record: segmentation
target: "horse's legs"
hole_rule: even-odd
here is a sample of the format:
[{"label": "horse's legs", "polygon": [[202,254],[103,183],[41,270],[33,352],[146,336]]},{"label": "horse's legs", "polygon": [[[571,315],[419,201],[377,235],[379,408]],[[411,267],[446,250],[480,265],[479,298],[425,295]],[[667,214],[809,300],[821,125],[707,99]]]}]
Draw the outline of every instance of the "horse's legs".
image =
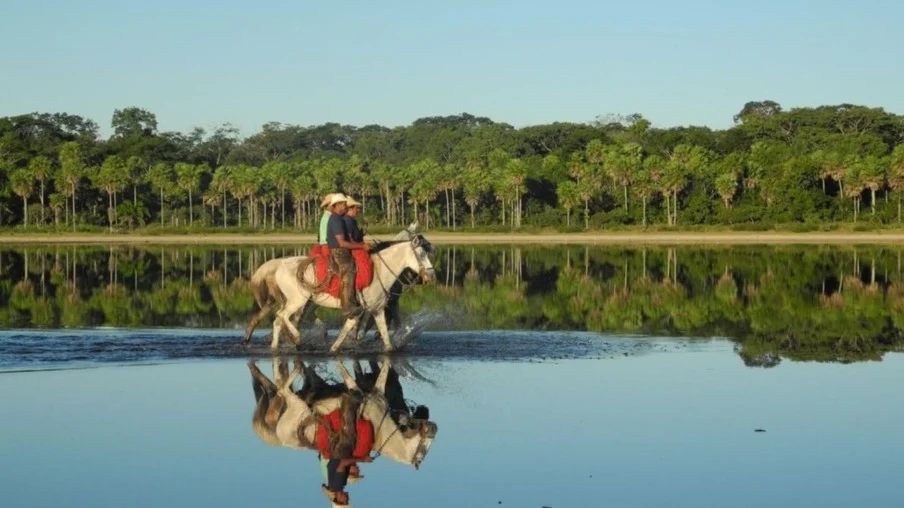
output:
[{"label": "horse's legs", "polygon": [[247,345],[250,341],[254,330],[258,324],[266,314],[268,314],[272,308],[272,303],[268,302],[256,313],[252,317],[246,328],[242,343]]},{"label": "horse's legs", "polygon": [[385,352],[389,352],[393,351],[394,347],[391,342],[389,338],[389,333],[384,310],[381,310],[374,314],[374,319],[376,322],[377,326],[382,338],[385,348]]},{"label": "horse's legs", "polygon": [[355,326],[357,324],[358,318],[352,317],[348,317],[340,331],[338,336],[334,343],[330,348],[330,352],[336,352],[340,347],[342,343],[345,339],[349,333]]},{"label": "horse's legs", "polygon": [[374,390],[382,394],[385,394],[387,381],[389,374],[390,369],[390,365],[389,358],[385,356],[381,356],[381,362],[380,371],[375,383]]},{"label": "horse's legs", "polygon": [[[308,298],[298,292],[288,297],[285,307],[277,313],[277,319],[281,320],[283,324],[287,327],[293,338],[295,343],[299,344],[301,340],[301,334],[291,321],[291,317],[307,303]],[[279,336],[275,325],[273,341],[271,346],[274,350],[278,349]]]},{"label": "horse's legs", "polygon": [[350,374],[344,364],[340,359],[336,359],[336,363],[338,367],[340,373],[346,385],[349,390],[360,390],[357,384],[354,379]]}]

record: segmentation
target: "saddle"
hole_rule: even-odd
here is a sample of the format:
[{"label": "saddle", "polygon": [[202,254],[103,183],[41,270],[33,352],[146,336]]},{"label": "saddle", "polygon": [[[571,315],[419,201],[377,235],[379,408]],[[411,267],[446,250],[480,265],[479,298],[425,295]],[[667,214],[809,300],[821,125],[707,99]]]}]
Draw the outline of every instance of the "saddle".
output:
[{"label": "saddle", "polygon": [[[341,422],[340,410],[337,409],[326,415],[316,429],[316,445],[319,453],[324,457],[328,459],[332,458],[329,448],[329,436],[330,432],[324,427],[324,423],[328,424],[332,433],[340,432]],[[360,459],[368,456],[373,445],[374,441],[374,427],[371,422],[359,416],[356,419],[356,440],[354,449],[351,458]]]},{"label": "saddle", "polygon": [[[323,288],[321,291],[339,299],[340,279],[335,269],[331,266],[330,249],[327,245],[317,245],[311,248],[308,256],[314,259],[316,283],[318,287]],[[360,248],[351,251],[356,267],[355,287],[356,291],[360,291],[370,285],[373,279],[373,261],[368,253]]]}]

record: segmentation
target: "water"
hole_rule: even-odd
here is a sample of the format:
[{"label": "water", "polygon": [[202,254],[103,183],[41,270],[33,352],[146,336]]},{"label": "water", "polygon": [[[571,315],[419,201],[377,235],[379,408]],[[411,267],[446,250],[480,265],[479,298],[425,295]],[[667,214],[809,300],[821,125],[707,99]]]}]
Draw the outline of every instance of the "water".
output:
[{"label": "water", "polygon": [[[390,358],[408,403],[426,405],[438,431],[419,470],[384,456],[361,466],[365,478],[348,488],[354,506],[541,506],[899,507],[903,410],[899,392],[904,383],[900,248],[885,246],[756,248],[441,247],[437,257],[438,283],[402,295],[403,330],[392,339],[405,346]],[[170,247],[95,249],[50,246],[0,250],[0,458],[1,506],[225,506],[274,505],[327,506],[315,452],[268,445],[251,429],[255,402],[249,361],[273,379],[273,360],[301,361],[332,383],[341,380],[336,359],[325,355],[325,344],[312,337],[299,354],[287,349],[273,358],[261,324],[250,347],[241,346],[242,328],[253,307],[246,292],[248,273],[269,256],[295,253],[277,248],[180,249]],[[351,372],[355,355],[367,373],[370,360],[380,362],[378,341],[368,338],[342,361]],[[333,328],[339,319],[331,312],[317,313]]]}]

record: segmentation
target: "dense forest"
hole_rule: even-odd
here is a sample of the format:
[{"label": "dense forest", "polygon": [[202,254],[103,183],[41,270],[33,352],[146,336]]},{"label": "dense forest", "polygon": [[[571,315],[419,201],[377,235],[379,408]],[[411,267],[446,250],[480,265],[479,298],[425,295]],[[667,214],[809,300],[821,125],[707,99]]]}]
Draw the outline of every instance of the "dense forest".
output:
[{"label": "dense forest", "polygon": [[159,131],[155,114],[134,106],[113,111],[110,139],[101,139],[96,121],[64,113],[37,113],[0,118],[0,226],[69,230],[108,229],[118,231],[151,226],[167,229],[213,227],[261,230],[311,230],[321,195],[340,189],[364,202],[363,218],[369,225],[400,225],[415,218],[428,227],[494,230],[543,227],[576,230],[635,225],[671,228],[692,225],[763,226],[792,223],[820,227],[855,221],[872,225],[899,224],[904,193],[904,117],[876,108],[847,104],[785,110],[772,100],[746,103],[727,130],[694,127],[655,128],[640,114],[603,116],[590,123],[556,123],[519,128],[470,114],[421,118],[407,126],[390,128],[374,124],[360,127],[330,123],[307,127],[270,122],[246,139],[230,124],[183,133]]}]

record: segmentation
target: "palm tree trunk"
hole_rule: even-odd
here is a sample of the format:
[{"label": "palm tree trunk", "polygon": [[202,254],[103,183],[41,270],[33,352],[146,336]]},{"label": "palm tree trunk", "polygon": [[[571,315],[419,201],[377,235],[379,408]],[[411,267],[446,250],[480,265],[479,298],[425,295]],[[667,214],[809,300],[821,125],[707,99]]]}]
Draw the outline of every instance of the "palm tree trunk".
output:
[{"label": "palm tree trunk", "polygon": [[451,198],[452,204],[451,202],[452,210],[452,228],[454,232],[456,228],[456,225],[455,201],[454,189],[455,188],[451,189]]},{"label": "palm tree trunk", "polygon": [[227,217],[228,213],[227,198],[227,194],[225,190],[223,192],[223,228],[225,229],[227,226]]},{"label": "palm tree trunk", "polygon": [[24,226],[27,227],[28,225],[28,210],[27,197],[23,195],[23,202],[24,222]]},{"label": "palm tree trunk", "polygon": [[871,207],[872,209],[871,213],[874,217],[876,210],[876,190],[873,188],[871,188]]},{"label": "palm tree trunk", "polygon": [[671,208],[670,201],[670,197],[667,193],[663,193],[665,200],[667,215],[667,223],[670,227],[672,224]]},{"label": "palm tree trunk", "polygon": [[43,179],[40,180],[41,188],[40,192],[41,214],[41,224],[43,225],[46,218],[45,215],[45,202],[44,198],[45,188],[45,184]]},{"label": "palm tree trunk", "polygon": [[899,195],[898,200],[897,222],[900,223],[901,221],[901,211],[902,209],[901,198]]},{"label": "palm tree trunk", "polygon": [[675,190],[673,195],[674,215],[674,225],[677,225],[677,215],[678,209],[677,202],[678,204],[677,197],[677,190]]},{"label": "palm tree trunk", "polygon": [[628,195],[627,184],[623,185],[624,195],[624,202],[625,210],[627,213],[628,209]]},{"label": "palm tree trunk", "polygon": [[451,221],[450,204],[449,191],[447,187],[444,191],[445,196],[446,220],[446,227],[451,229]]},{"label": "palm tree trunk", "polygon": [[643,204],[643,218],[642,220],[643,226],[646,226],[647,224],[646,210],[647,206],[647,197],[643,196],[642,200]]},{"label": "palm tree trunk", "polygon": [[476,203],[474,202],[469,202],[470,211],[471,225],[472,229],[476,227],[475,224],[475,209]]},{"label": "palm tree trunk", "polygon": [[193,216],[192,195],[192,191],[190,187],[188,190],[189,198],[190,218],[190,226],[194,225],[193,224]]},{"label": "palm tree trunk", "polygon": [[113,231],[113,212],[114,208],[113,197],[113,192],[108,192],[109,200],[109,204],[110,208],[108,211],[108,220],[111,234]]},{"label": "palm tree trunk", "polygon": [[585,198],[584,203],[585,205],[584,210],[585,226],[585,230],[589,230],[589,200]]}]

